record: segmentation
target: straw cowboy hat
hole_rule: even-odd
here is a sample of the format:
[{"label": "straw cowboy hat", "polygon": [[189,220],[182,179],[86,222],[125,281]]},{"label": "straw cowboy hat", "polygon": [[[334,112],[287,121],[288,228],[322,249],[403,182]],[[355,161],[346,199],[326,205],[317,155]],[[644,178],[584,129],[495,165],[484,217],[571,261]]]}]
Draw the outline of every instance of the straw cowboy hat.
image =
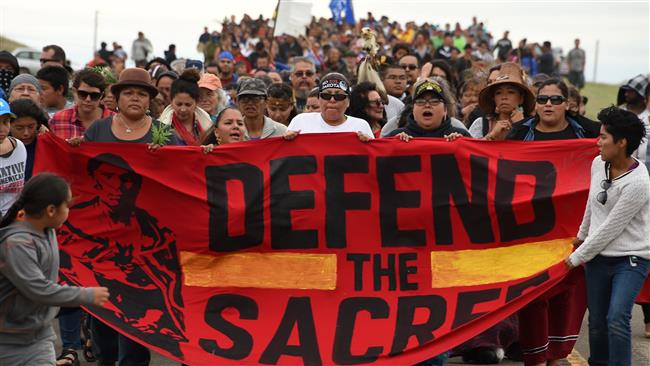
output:
[{"label": "straw cowboy hat", "polygon": [[507,84],[515,87],[521,91],[523,97],[523,101],[522,105],[524,110],[524,115],[530,115],[535,107],[535,96],[529,88],[527,81],[527,77],[525,73],[517,63],[505,63],[500,65],[500,69],[494,72],[488,81],[488,85],[479,92],[479,107],[485,112],[490,114],[495,113],[496,106],[494,99],[494,94],[497,88],[501,85]]}]

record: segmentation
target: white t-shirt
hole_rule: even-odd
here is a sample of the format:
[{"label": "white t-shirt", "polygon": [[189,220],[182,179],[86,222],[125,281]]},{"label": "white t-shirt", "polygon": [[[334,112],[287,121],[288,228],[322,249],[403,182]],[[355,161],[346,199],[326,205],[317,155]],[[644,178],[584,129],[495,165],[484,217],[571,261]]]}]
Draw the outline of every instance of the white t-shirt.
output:
[{"label": "white t-shirt", "polygon": [[19,140],[11,138],[15,144],[15,148],[11,152],[6,155],[0,155],[0,217],[4,216],[13,203],[16,201],[24,185],[24,176],[27,156],[27,152],[23,143]]},{"label": "white t-shirt", "polygon": [[323,120],[320,112],[312,112],[310,113],[303,113],[294,117],[290,123],[287,129],[293,131],[301,130],[301,133],[327,133],[350,132],[361,132],[367,135],[371,138],[375,138],[369,124],[364,120],[356,117],[346,116],[346,121],[339,125],[334,126],[330,125]]}]

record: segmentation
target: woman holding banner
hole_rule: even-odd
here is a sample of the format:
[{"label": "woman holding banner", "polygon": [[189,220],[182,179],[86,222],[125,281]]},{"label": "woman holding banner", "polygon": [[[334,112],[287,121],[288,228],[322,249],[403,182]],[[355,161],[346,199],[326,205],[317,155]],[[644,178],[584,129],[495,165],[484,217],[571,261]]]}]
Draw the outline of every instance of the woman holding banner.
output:
[{"label": "woman holding banner", "polygon": [[[536,300],[524,307],[519,313],[519,332],[525,365],[542,365],[555,366],[570,354],[578,337],[586,306],[586,296],[584,286],[584,277],[581,267],[569,273],[565,279]],[[557,79],[549,79],[541,84],[538,90],[535,108],[536,116],[513,124],[507,139],[529,141],[574,139],[579,138],[593,138],[598,136],[598,123],[582,118],[577,120],[567,116],[568,104],[568,89],[565,83]]]},{"label": "woman holding banner", "polygon": [[408,117],[407,123],[405,127],[396,129],[389,133],[388,137],[393,136],[397,136],[403,141],[407,142],[414,137],[442,137],[452,140],[461,136],[471,137],[467,131],[453,126],[448,111],[452,108],[449,101],[449,97],[444,91],[440,84],[432,79],[428,78],[417,82],[414,86],[412,108],[413,112]]},{"label": "woman holding banner", "polygon": [[[119,81],[111,86],[111,91],[116,99],[118,110],[116,115],[95,121],[86,131],[83,137],[77,137],[67,140],[71,145],[76,146],[83,142],[102,142],[141,143],[148,144],[151,151],[155,150],[166,141],[166,145],[182,145],[181,140],[173,133],[163,127],[161,123],[148,116],[147,112],[152,99],[157,95],[158,91],[151,83],[150,75],[146,70],[138,68],[130,68],[120,72]],[[148,364],[150,359],[150,353],[148,349],[114,330],[96,319],[92,319],[91,324],[92,338],[98,352],[96,356],[99,364],[110,364],[116,362],[119,353],[119,363]],[[157,138],[153,138],[155,131]],[[160,139],[163,134],[164,138]]]},{"label": "woman holding banner", "polygon": [[241,113],[236,107],[227,107],[217,114],[215,123],[210,129],[205,132],[201,142],[201,146],[205,154],[212,152],[215,146],[237,142],[244,141],[248,139],[246,127]]},{"label": "woman holding banner", "polygon": [[601,111],[598,116],[602,124],[598,146],[601,154],[592,162],[590,191],[582,223],[574,244],[578,248],[566,260],[567,266],[573,268],[585,263],[589,317],[590,365],[631,365],[631,313],[634,302],[646,278],[650,264],[650,229],[647,224],[650,217],[650,180],[646,167],[630,155],[638,148],[645,133],[644,126],[634,113],[613,107]]}]

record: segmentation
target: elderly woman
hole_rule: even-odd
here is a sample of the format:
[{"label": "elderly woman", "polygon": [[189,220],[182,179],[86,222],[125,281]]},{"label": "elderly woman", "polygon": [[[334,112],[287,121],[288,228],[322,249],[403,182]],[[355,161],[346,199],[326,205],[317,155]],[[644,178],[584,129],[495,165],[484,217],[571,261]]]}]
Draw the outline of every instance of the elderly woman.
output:
[{"label": "elderly woman", "polygon": [[375,139],[379,137],[382,127],[386,124],[385,100],[379,92],[375,83],[366,81],[356,85],[352,91],[350,99],[350,106],[346,112],[348,115],[366,120],[370,126],[373,132]]},{"label": "elderly woman", "polygon": [[204,73],[198,82],[199,90],[199,97],[198,106],[210,115],[212,122],[216,122],[217,115],[221,110],[225,108],[226,96],[224,90],[223,92],[221,81],[216,75],[208,73]]},{"label": "elderly woman", "polygon": [[448,113],[447,105],[448,99],[439,83],[430,78],[418,81],[414,86],[412,106],[412,113],[408,116],[406,126],[401,128],[396,129],[389,133],[387,137],[393,136],[397,136],[402,140],[407,142],[414,137],[438,137],[452,139],[462,136],[471,137],[467,131],[453,126]]},{"label": "elderly woman", "polygon": [[[83,137],[76,137],[67,140],[71,145],[77,146],[84,141],[91,142],[109,142],[149,144],[149,149],[154,150],[161,146],[154,144],[152,128],[161,128],[162,124],[146,114],[152,99],[158,94],[158,90],[152,85],[150,75],[146,70],[139,68],[128,68],[121,72],[118,82],[111,86],[111,91],[115,96],[119,112],[115,115],[95,121],[85,132]],[[150,357],[149,350],[119,333],[96,319],[92,319],[91,324],[92,339],[98,352],[98,364],[115,364],[119,352],[120,363],[133,364],[148,364]],[[169,145],[182,145],[181,140],[172,133],[169,137]]]},{"label": "elderly woman", "polygon": [[574,243],[577,248],[565,261],[569,269],[585,264],[585,271],[589,317],[589,331],[590,365],[628,366],[632,363],[631,327],[630,323],[633,304],[646,278],[650,264],[650,249],[648,220],[650,216],[650,182],[647,169],[641,162],[631,156],[645,136],[645,128],[635,113],[610,106],[599,113],[598,118],[602,123],[598,145],[601,154],[594,159],[591,168],[591,184],[583,220]]},{"label": "elderly woman", "polygon": [[41,107],[41,98],[43,90],[38,80],[33,76],[29,74],[20,74],[11,81],[8,93],[8,102],[12,102],[16,100],[25,98],[32,100]]},{"label": "elderly woman", "polygon": [[[519,65],[514,63],[505,63],[492,68],[488,78],[488,85],[479,92],[479,106],[486,113],[486,117],[480,117],[473,121],[469,129],[472,136],[476,138],[482,138],[488,140],[504,140],[512,127],[512,123],[518,121],[531,114],[535,106],[535,96],[528,87],[525,74]],[[523,114],[519,109],[523,109]]]},{"label": "elderly woman", "polygon": [[339,73],[329,73],[322,78],[319,84],[319,96],[320,112],[304,113],[297,115],[291,122],[288,127],[288,131],[284,134],[285,139],[290,140],[294,138],[300,133],[323,133],[346,132],[356,132],[361,141],[367,141],[375,137],[368,123],[361,119],[345,115],[346,110],[350,104],[350,85],[348,79],[343,75]]},{"label": "elderly woman", "polygon": [[171,97],[171,105],[166,107],[163,111],[160,117],[161,123],[172,126],[186,145],[198,146],[202,134],[212,126],[212,121],[209,114],[196,105],[199,101],[200,91],[198,83],[200,79],[199,73],[194,69],[187,69],[179,78],[172,83],[170,95]]},{"label": "elderly woman", "polygon": [[273,84],[268,87],[267,92],[268,97],[266,107],[266,114],[274,121],[287,125],[297,114],[297,112],[293,90],[288,84]]}]

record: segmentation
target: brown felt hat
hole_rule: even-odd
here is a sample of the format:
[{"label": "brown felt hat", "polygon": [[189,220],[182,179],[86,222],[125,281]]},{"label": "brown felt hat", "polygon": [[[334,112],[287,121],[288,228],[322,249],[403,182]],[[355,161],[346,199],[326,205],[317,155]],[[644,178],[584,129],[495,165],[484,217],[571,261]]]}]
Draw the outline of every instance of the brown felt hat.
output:
[{"label": "brown felt hat", "polygon": [[145,69],[139,68],[127,68],[120,73],[118,82],[111,86],[111,92],[115,95],[119,94],[121,90],[127,87],[140,87],[146,90],[150,95],[152,99],[158,94],[158,90],[151,84],[152,80],[150,75]]},{"label": "brown felt hat", "polygon": [[509,84],[519,89],[522,93],[523,97],[523,101],[522,105],[524,110],[524,115],[530,115],[535,107],[535,97],[528,85],[527,80],[527,76],[521,67],[515,63],[502,63],[500,69],[492,73],[488,81],[488,85],[481,90],[479,94],[479,106],[486,113],[491,114],[495,112],[496,106],[494,100],[494,94],[497,88],[503,84]]}]

